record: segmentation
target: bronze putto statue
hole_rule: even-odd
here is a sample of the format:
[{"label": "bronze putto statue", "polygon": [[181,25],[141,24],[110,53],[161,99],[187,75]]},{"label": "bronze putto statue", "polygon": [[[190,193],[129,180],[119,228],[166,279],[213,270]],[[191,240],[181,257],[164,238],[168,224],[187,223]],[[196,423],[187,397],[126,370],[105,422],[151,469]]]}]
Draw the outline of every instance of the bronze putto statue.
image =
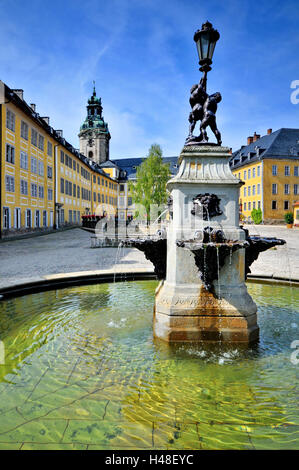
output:
[{"label": "bronze putto statue", "polygon": [[[204,73],[199,83],[192,86],[190,93],[190,97],[189,102],[192,110],[189,115],[189,133],[185,145],[207,144],[209,139],[207,133],[207,128],[210,127],[217,140],[217,145],[221,145],[221,134],[217,128],[216,117],[217,105],[223,99],[219,92],[209,95],[206,90],[207,80],[207,72],[211,70],[212,57],[216,42],[220,36],[217,30],[214,30],[211,23],[207,22],[202,25],[202,30],[198,30],[194,35],[194,39],[197,44],[200,60],[200,70]],[[192,134],[198,121],[201,121],[200,128],[200,135],[196,137]]]}]

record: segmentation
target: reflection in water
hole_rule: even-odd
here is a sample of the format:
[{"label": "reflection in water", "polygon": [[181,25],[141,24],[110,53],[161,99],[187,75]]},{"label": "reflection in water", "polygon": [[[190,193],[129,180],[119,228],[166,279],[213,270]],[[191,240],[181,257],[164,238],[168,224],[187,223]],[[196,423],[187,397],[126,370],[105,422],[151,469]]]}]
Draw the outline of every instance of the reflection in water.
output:
[{"label": "reflection in water", "polygon": [[290,343],[298,337],[299,290],[289,287],[249,284],[248,289],[258,306],[258,320],[261,330],[261,340],[257,346],[250,348],[216,344],[182,344],[171,345],[152,339],[152,314],[156,281],[142,281],[85,286],[31,295],[0,303],[0,339],[4,342],[6,354],[5,365],[0,365],[0,449],[11,445],[24,448],[103,448],[120,449],[129,448],[196,449],[259,449],[298,448],[298,429],[296,381],[297,367],[290,362]]}]

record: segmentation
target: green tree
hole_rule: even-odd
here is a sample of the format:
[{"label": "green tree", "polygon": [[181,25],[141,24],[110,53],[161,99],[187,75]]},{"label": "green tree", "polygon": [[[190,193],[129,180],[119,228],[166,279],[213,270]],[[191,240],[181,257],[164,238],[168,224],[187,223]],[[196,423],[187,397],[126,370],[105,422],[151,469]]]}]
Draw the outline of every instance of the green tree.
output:
[{"label": "green tree", "polygon": [[143,205],[146,211],[147,223],[149,225],[150,215],[150,207],[154,204],[159,206],[166,203],[168,194],[166,188],[166,184],[170,177],[169,165],[163,163],[161,147],[157,144],[152,144],[146,157],[137,169],[136,176],[136,181],[129,184],[129,187],[132,197],[134,203]]},{"label": "green tree", "polygon": [[262,212],[260,208],[258,209],[253,209],[251,212],[251,217],[254,223],[256,224],[260,224],[262,221]]}]

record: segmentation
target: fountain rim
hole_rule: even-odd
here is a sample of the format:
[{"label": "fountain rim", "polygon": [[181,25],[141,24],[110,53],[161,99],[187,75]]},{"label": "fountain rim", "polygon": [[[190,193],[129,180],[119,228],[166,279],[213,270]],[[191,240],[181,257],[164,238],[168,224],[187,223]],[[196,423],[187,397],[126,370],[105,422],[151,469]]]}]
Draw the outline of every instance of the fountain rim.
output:
[{"label": "fountain rim", "polygon": [[[54,275],[49,275],[49,278],[45,278],[40,280],[17,284],[8,287],[0,288],[0,306],[2,301],[26,295],[59,289],[69,288],[87,285],[108,283],[121,282],[127,282],[147,280],[158,280],[153,270],[137,270],[124,272],[122,271],[115,272],[112,270],[103,271],[86,271],[71,273],[66,273]],[[259,275],[249,274],[246,282],[251,283],[256,283],[276,285],[280,285],[299,288],[299,278],[274,277],[265,275]]]}]

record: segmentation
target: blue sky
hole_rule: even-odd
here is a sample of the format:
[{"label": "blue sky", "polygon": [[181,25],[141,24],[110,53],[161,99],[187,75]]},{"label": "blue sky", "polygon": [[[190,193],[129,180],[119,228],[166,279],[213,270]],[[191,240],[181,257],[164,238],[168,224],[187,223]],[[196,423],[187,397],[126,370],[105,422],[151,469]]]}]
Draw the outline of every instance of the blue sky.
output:
[{"label": "blue sky", "polygon": [[165,156],[179,155],[188,132],[189,92],[192,85],[199,81],[198,60],[193,34],[208,19],[220,33],[213,60],[213,68],[208,77],[208,92],[220,91],[223,98],[217,113],[218,127],[222,133],[223,144],[236,149],[254,132],[264,135],[268,128],[299,127],[299,105],[290,103],[291,82],[299,79],[299,0],[274,1],[227,0],[223,1],[205,0],[87,0],[83,2],[78,0],[0,0],[1,27],[0,32],[0,77],[10,88],[24,88],[24,98],[28,103],[35,102],[40,116],[50,116],[50,124],[56,129],[63,129],[67,140],[78,148],[78,131],[86,112],[86,101],[92,90],[92,80],[96,81],[97,94],[102,97],[104,118],[108,123],[111,134],[110,158],[145,156],[151,143],[160,143]]}]

